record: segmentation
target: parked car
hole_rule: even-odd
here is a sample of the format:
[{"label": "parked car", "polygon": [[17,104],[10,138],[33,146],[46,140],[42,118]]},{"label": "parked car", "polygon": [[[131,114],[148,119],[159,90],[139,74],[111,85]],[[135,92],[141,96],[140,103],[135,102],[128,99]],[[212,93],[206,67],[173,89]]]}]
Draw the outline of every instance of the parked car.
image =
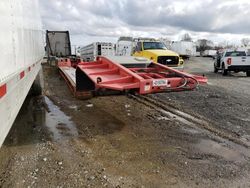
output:
[{"label": "parked car", "polygon": [[214,63],[214,72],[216,73],[220,70],[222,70],[222,75],[227,75],[229,71],[240,72],[246,72],[246,74],[249,78],[250,74],[250,57],[248,57],[245,51],[230,50],[226,50],[226,51],[221,53],[217,53],[217,56]]}]

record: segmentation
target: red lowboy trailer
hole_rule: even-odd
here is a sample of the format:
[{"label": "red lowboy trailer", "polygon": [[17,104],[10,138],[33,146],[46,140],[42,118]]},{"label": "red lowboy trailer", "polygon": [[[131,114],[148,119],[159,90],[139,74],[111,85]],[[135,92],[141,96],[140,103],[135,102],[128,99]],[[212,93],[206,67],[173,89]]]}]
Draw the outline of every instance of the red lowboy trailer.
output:
[{"label": "red lowboy trailer", "polygon": [[191,90],[195,89],[200,84],[207,83],[207,78],[203,76],[197,76],[182,72],[160,64],[152,63],[142,58],[130,57],[98,57],[96,61],[92,62],[79,62],[76,68],[73,67],[70,59],[61,59],[58,64],[60,72],[76,97],[90,98],[94,95],[104,95],[114,91],[127,93],[132,92],[143,95],[145,94],[174,91]]}]

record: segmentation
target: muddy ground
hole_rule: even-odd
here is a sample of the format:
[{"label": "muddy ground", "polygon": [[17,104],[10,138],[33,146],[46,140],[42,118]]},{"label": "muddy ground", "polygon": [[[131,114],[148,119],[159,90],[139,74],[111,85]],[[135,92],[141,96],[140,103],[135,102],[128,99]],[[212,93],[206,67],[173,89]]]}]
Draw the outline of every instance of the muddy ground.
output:
[{"label": "muddy ground", "polygon": [[193,58],[186,62],[185,70],[194,73],[205,74],[209,79],[209,83],[193,91],[172,93],[165,93],[150,95],[142,98],[122,96],[116,96],[100,97],[85,101],[81,101],[74,98],[55,68],[45,65],[43,67],[45,85],[44,96],[27,98],[0,152],[0,187],[141,187],[149,188],[162,187],[250,187],[250,126],[250,80],[243,73],[231,74],[227,77],[213,73],[213,60],[209,58]]}]

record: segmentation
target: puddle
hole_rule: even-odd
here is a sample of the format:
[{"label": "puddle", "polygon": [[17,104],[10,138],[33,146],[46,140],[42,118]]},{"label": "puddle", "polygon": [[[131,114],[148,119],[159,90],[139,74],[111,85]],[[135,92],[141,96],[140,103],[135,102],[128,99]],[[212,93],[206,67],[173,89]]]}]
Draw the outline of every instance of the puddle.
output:
[{"label": "puddle", "polygon": [[244,155],[239,151],[231,149],[227,147],[220,143],[214,142],[216,141],[208,140],[201,140],[201,141],[198,145],[197,143],[197,148],[202,152],[208,154],[216,155],[223,158],[228,161],[241,162],[242,162],[246,161]]},{"label": "puddle", "polygon": [[44,124],[49,130],[52,134],[52,139],[56,141],[64,139],[67,139],[78,136],[78,132],[76,127],[74,123],[70,120],[70,117],[65,114],[65,113],[61,111],[59,107],[54,104],[48,97],[45,97],[45,103],[47,104],[49,113],[46,110],[45,115],[45,120]]}]

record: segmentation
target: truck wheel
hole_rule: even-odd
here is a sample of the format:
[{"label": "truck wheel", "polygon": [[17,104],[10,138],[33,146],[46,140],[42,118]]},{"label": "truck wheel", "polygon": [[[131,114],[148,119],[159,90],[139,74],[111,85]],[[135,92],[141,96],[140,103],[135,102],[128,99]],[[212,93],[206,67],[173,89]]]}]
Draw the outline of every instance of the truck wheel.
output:
[{"label": "truck wheel", "polygon": [[247,71],[246,74],[247,77],[250,77],[250,71]]},{"label": "truck wheel", "polygon": [[218,68],[214,65],[214,73],[217,73],[218,72]]},{"label": "truck wheel", "polygon": [[228,70],[226,68],[225,70],[225,65],[223,63],[222,68],[222,75],[225,76],[228,74]]}]

